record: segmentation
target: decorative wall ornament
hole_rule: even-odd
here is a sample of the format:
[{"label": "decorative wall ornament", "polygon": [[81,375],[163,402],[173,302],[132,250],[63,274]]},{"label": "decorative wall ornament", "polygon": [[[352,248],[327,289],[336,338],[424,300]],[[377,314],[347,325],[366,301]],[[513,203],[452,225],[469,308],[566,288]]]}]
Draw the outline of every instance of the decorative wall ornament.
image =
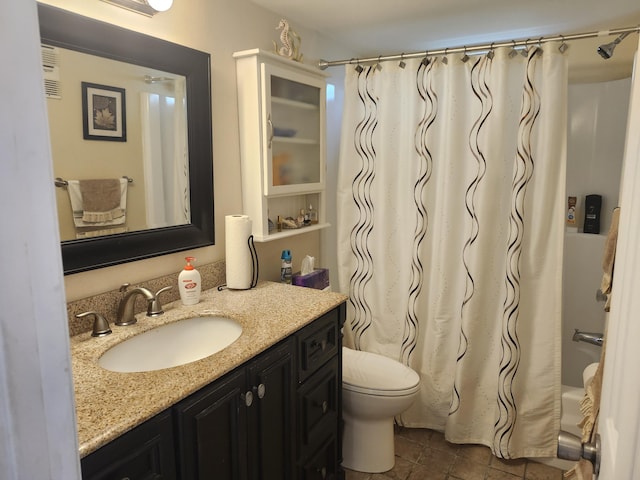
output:
[{"label": "decorative wall ornament", "polygon": [[302,63],[303,56],[299,51],[301,40],[299,35],[295,31],[291,29],[287,20],[282,18],[275,30],[281,30],[280,39],[282,46],[278,47],[277,42],[273,42],[275,51],[277,54]]}]

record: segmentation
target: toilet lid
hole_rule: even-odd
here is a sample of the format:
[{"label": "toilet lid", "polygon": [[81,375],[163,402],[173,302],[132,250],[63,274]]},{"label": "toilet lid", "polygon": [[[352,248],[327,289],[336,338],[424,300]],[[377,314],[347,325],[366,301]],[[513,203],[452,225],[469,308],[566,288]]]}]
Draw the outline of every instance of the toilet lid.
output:
[{"label": "toilet lid", "polygon": [[379,354],[353,350],[343,346],[343,386],[353,391],[375,395],[406,395],[412,393],[418,389],[420,380],[419,376],[415,371],[399,362]]}]

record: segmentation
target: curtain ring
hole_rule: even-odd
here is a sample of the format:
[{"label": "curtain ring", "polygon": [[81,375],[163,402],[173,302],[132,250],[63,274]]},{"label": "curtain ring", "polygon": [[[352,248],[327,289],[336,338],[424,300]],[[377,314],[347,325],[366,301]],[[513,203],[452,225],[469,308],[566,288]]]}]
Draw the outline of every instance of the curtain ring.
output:
[{"label": "curtain ring", "polygon": [[560,52],[564,54],[569,47],[566,43],[563,35],[560,35],[561,39],[562,39],[561,44],[558,49],[559,49]]},{"label": "curtain ring", "polygon": [[430,64],[430,60],[428,56],[429,54],[429,52],[427,51],[425,51],[425,56],[421,62],[422,65],[426,67],[427,66]]},{"label": "curtain ring", "polygon": [[512,48],[508,55],[510,59],[511,58],[514,58],[518,53],[517,49],[516,48],[516,44],[515,40],[512,40]]},{"label": "curtain ring", "polygon": [[399,67],[403,69],[406,67],[406,64],[403,59],[404,55],[404,53],[405,52],[401,53],[400,58]]},{"label": "curtain ring", "polygon": [[376,70],[380,71],[382,70],[381,61],[381,55],[379,55],[378,58],[377,62],[375,66]]},{"label": "curtain ring", "polygon": [[494,43],[496,42],[492,42],[490,46],[490,50],[487,54],[487,57],[491,60],[493,59],[495,54],[494,51]]},{"label": "curtain ring", "polygon": [[536,54],[541,55],[543,52],[542,45],[544,37],[540,37],[538,40],[536,51]]},{"label": "curtain ring", "polygon": [[464,64],[465,63],[469,60],[469,57],[467,53],[467,48],[468,47],[464,46],[464,50],[463,55],[461,58],[461,60]]},{"label": "curtain ring", "polygon": [[445,48],[444,53],[444,55],[441,60],[443,64],[447,65],[448,64],[448,60],[447,56],[448,48]]},{"label": "curtain ring", "polygon": [[359,59],[355,58],[357,59],[353,59],[350,61],[355,61],[356,65],[355,70],[357,73],[362,73],[363,69],[364,70],[360,63]]}]

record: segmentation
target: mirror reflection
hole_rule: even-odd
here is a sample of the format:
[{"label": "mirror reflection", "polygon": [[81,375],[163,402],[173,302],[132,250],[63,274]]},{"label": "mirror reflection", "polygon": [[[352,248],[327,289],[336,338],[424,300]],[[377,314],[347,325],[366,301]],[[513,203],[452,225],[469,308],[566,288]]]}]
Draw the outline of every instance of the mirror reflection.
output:
[{"label": "mirror reflection", "polygon": [[54,82],[47,85],[47,102],[55,177],[64,180],[57,183],[56,196],[61,239],[68,240],[115,234],[190,223],[186,95],[186,80],[184,76],[109,59],[67,49],[43,45],[43,58],[47,58],[56,74],[51,76]]},{"label": "mirror reflection", "polygon": [[[70,50],[58,52],[63,58],[60,68],[45,69],[45,86],[49,95],[63,98],[49,98],[55,175],[63,186],[55,189],[61,214],[66,216],[61,248],[64,273],[69,274],[206,246],[214,244],[213,160],[212,147],[210,54],[85,17],[54,7],[38,4],[41,39],[43,45]],[[75,183],[91,194],[78,205],[72,206],[68,188]],[[63,56],[82,54],[101,57],[89,60],[100,64],[80,65],[73,74],[77,58],[67,62]],[[131,65],[116,77],[109,76],[119,69],[118,62]],[[62,117],[54,116],[54,108],[62,111]],[[84,237],[77,238],[79,228],[84,229]],[[84,185],[79,180],[98,180]],[[151,110],[164,110],[158,117]],[[151,141],[151,137],[159,137],[161,142]],[[105,196],[98,193],[102,190],[110,193]],[[43,65],[52,59],[43,58]]]}]

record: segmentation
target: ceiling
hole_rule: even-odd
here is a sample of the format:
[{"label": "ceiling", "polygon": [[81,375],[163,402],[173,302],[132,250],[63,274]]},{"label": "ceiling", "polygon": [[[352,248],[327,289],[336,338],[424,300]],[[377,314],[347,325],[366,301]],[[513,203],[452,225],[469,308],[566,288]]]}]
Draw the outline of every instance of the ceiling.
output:
[{"label": "ceiling", "polygon": [[[566,34],[640,25],[640,0],[634,0],[321,0],[251,0],[252,2],[287,18],[294,28],[296,24],[318,31],[345,47],[358,57],[364,57],[495,42],[514,39],[538,38],[545,35]],[[637,45],[637,38],[632,41]]]}]

